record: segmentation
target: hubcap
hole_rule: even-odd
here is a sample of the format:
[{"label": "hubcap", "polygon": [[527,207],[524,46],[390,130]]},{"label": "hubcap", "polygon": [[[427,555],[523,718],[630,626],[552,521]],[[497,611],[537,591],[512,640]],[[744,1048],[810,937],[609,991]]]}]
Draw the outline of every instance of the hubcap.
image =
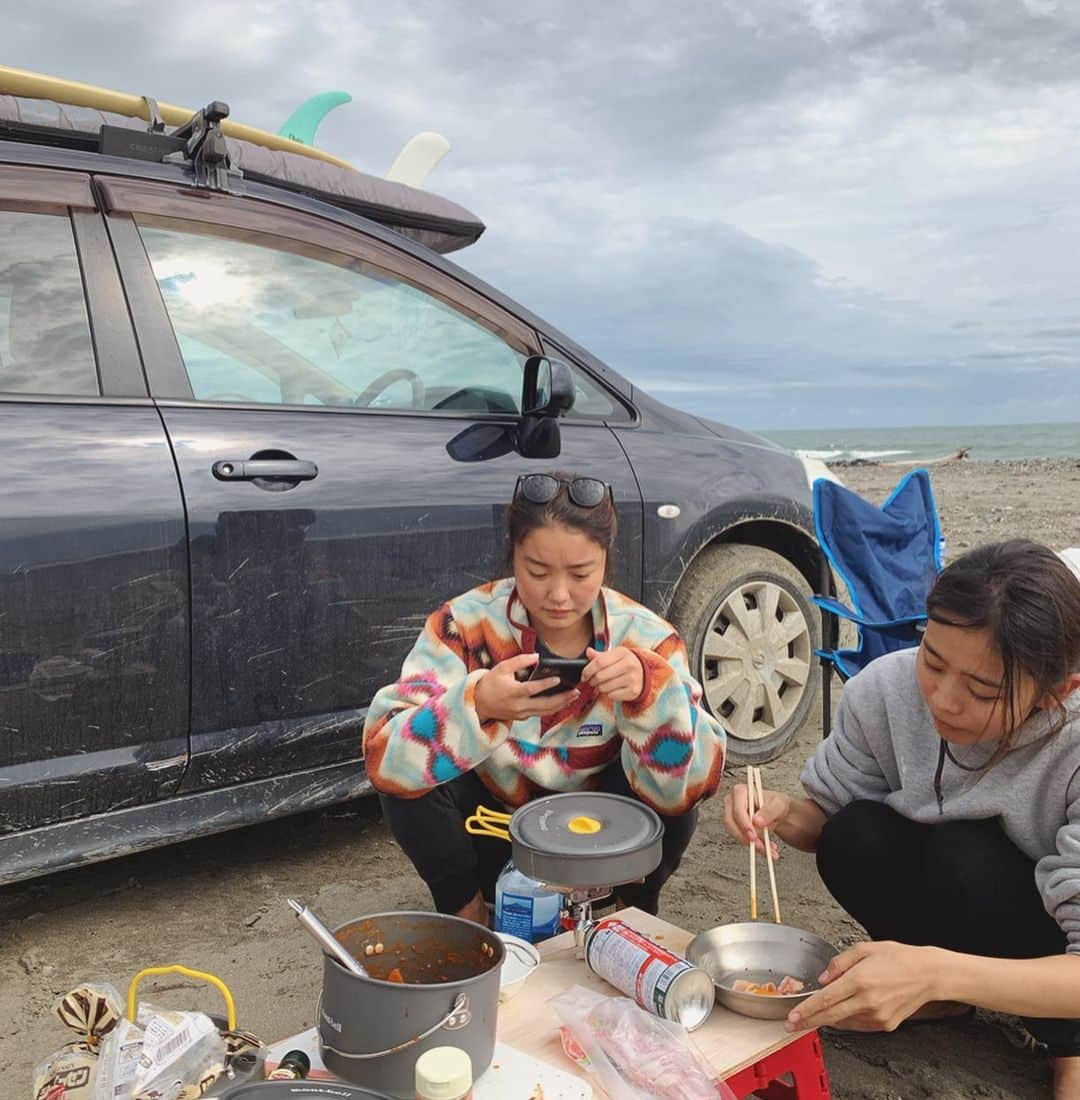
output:
[{"label": "hubcap", "polygon": [[807,688],[811,668],[812,654],[810,626],[792,595],[779,586],[762,580],[740,585],[726,597],[716,611],[706,631],[702,656],[702,685],[710,708],[730,733],[742,740],[752,741],[767,738],[786,723],[797,708]]}]

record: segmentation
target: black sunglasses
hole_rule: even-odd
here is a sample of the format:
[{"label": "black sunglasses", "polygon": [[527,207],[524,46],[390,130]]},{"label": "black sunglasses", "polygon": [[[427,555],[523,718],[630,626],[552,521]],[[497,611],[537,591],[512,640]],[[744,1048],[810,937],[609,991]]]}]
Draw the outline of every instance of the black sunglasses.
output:
[{"label": "black sunglasses", "polygon": [[554,500],[562,486],[566,486],[570,500],[576,505],[583,508],[594,508],[603,502],[610,489],[608,484],[598,479],[585,477],[566,479],[544,474],[520,475],[515,490],[515,497],[520,496],[531,503],[541,505],[549,503]]}]

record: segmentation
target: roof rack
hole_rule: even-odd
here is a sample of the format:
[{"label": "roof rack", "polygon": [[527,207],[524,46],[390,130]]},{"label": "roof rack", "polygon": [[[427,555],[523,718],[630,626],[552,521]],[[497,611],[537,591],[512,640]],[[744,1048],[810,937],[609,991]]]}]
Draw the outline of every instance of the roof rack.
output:
[{"label": "roof rack", "polygon": [[230,119],[228,105],[215,100],[198,112],[134,95],[0,66],[0,138],[102,153],[132,159],[182,165],[199,186],[241,194],[247,183],[263,183],[324,202],[375,221],[444,254],[473,244],[484,231],[484,223],[467,209],[435,193],[365,173],[327,153],[276,134],[239,124]]},{"label": "roof rack", "polygon": [[192,169],[196,185],[223,191],[237,192],[243,173],[232,165],[227,142],[220,126],[230,113],[228,104],[216,100],[194,113],[188,121],[169,132],[165,132],[165,123],[156,101],[150,97],[143,97],[149,116],[149,125],[145,132],[126,127],[102,123],[99,132],[98,151],[104,154],[159,162],[188,164]]}]

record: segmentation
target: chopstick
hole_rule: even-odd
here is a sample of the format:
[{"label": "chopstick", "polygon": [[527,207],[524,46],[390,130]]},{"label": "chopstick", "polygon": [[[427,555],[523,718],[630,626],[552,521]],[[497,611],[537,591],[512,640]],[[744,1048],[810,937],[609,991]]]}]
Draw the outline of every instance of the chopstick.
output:
[{"label": "chopstick", "polygon": [[[768,828],[763,828],[763,836],[771,894],[773,902],[774,915],[776,924],[782,923],[778,894],[775,877],[774,863],[771,851],[771,842]],[[759,809],[764,802],[760,768],[748,767],[750,782],[753,788],[754,794],[748,802],[752,808],[755,800]],[[752,871],[751,887],[752,893],[752,914],[756,919],[756,885],[754,881],[755,876]],[[751,850],[753,859],[754,846]]]},{"label": "chopstick", "polygon": [[[757,920],[758,914],[758,906],[756,876],[756,845],[752,843],[749,847],[750,895],[751,920]],[[751,821],[755,812],[755,789],[753,771],[753,767],[747,766],[747,803],[749,816]]]}]

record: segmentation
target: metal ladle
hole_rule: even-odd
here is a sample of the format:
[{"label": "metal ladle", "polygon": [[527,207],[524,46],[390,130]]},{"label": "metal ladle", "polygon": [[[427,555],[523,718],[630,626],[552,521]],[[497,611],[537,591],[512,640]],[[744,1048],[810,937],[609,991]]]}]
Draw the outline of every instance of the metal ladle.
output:
[{"label": "metal ladle", "polygon": [[317,940],[324,950],[331,955],[349,971],[358,976],[369,978],[367,971],[310,909],[295,899],[289,898],[287,903],[295,912],[302,926]]}]

